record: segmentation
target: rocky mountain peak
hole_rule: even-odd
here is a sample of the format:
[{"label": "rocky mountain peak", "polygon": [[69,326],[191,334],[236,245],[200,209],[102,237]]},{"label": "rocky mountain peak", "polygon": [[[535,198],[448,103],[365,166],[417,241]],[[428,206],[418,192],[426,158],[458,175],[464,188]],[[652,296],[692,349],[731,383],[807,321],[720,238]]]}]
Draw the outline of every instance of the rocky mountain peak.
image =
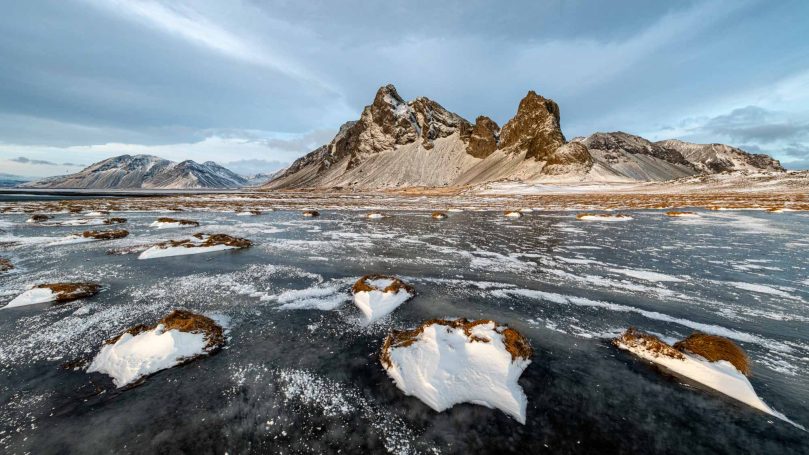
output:
[{"label": "rocky mountain peak", "polygon": [[538,161],[546,160],[552,153],[566,142],[560,126],[560,113],[558,105],[552,100],[543,97],[530,90],[527,95],[521,100],[516,115],[503,126],[500,135],[500,148],[509,152],[526,152],[526,159],[532,158]]},{"label": "rocky mountain peak", "polygon": [[500,133],[500,127],[491,118],[484,116],[478,116],[474,125],[471,130],[466,149],[468,154],[476,158],[485,158],[492,154],[497,149]]}]

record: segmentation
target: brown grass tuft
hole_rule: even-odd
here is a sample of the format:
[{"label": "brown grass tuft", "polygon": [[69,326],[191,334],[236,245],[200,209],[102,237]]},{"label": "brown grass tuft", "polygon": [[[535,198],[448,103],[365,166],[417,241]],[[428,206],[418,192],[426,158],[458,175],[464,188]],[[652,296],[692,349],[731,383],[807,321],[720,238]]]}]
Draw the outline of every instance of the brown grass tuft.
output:
[{"label": "brown grass tuft", "polygon": [[696,214],[694,212],[686,211],[667,211],[665,214],[670,217],[674,217],[686,215],[692,215]]},{"label": "brown grass tuft", "polygon": [[91,283],[52,283],[48,284],[41,284],[34,287],[39,288],[45,288],[50,289],[53,293],[57,294],[56,302],[63,303],[72,301],[83,298],[90,297],[96,294],[100,291],[101,287],[99,284]]},{"label": "brown grass tuft", "polygon": [[750,367],[749,360],[745,352],[737,345],[729,339],[719,336],[696,332],[674,344],[674,348],[680,351],[698,355],[709,361],[714,362],[721,360],[727,361],[734,365],[739,371],[746,375],[750,375]]},{"label": "brown grass tuft", "polygon": [[14,269],[14,266],[9,259],[4,258],[0,257],[0,273],[8,271]]},{"label": "brown grass tuft", "polygon": [[82,236],[86,238],[92,238],[98,240],[105,240],[118,239],[123,238],[129,235],[129,232],[126,230],[121,229],[117,230],[95,231],[91,230],[82,232]]},{"label": "brown grass tuft", "polygon": [[392,280],[391,284],[380,291],[385,292],[397,292],[401,289],[405,289],[410,295],[415,295],[415,289],[397,278],[392,276],[377,274],[370,274],[362,277],[352,286],[352,293],[363,292],[368,292],[374,290],[380,290],[371,286],[368,282],[369,280],[388,279]]},{"label": "brown grass tuft", "polygon": [[528,339],[514,329],[499,324],[492,320],[476,320],[472,321],[462,318],[457,320],[437,319],[432,319],[424,322],[416,328],[411,330],[393,330],[386,338],[380,351],[380,360],[384,367],[392,367],[390,353],[393,348],[406,347],[414,343],[426,328],[435,324],[440,325],[453,329],[462,329],[471,342],[487,342],[491,341],[471,334],[472,328],[478,325],[493,323],[496,331],[502,334],[505,347],[511,355],[513,360],[521,359],[530,359],[533,355],[533,350]]},{"label": "brown grass tuft", "polygon": [[199,226],[199,222],[191,220],[181,219],[177,219],[166,217],[161,217],[156,220],[161,223],[177,223],[181,225],[188,226]]},{"label": "brown grass tuft", "polygon": [[612,344],[618,347],[622,345],[629,347],[640,347],[652,352],[656,356],[665,356],[677,359],[684,359],[682,353],[668,344],[661,340],[656,336],[639,331],[632,327],[630,327],[620,336],[612,340]]},{"label": "brown grass tuft", "polygon": [[197,233],[192,236],[205,242],[198,244],[184,245],[187,247],[197,246],[208,247],[218,245],[224,245],[239,248],[249,248],[253,243],[247,239],[232,236],[225,234],[213,234]]}]

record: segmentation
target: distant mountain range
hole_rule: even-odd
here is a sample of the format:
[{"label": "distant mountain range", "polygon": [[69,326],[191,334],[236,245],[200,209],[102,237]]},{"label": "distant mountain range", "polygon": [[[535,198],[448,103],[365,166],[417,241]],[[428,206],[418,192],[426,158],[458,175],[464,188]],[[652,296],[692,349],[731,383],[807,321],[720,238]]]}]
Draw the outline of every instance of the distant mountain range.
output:
[{"label": "distant mountain range", "polygon": [[556,103],[531,91],[520,103],[516,115],[501,127],[488,117],[479,116],[473,124],[429,99],[421,97],[409,102],[403,100],[391,84],[378,89],[372,104],[365,108],[359,120],[345,123],[331,142],[300,158],[264,186],[269,189],[332,188],[376,189],[419,186],[434,187],[470,185],[498,181],[547,182],[617,182],[662,181],[703,174],[744,171],[785,172],[779,162],[766,155],[753,154],[722,144],[695,144],[674,140],[654,142],[623,132],[603,133],[567,140],[560,129],[560,110]]},{"label": "distant mountain range", "polygon": [[238,188],[248,185],[248,180],[211,161],[203,163],[187,160],[178,163],[150,155],[122,155],[98,162],[77,173],[63,176],[57,176],[18,185],[24,188],[57,188],[116,189],[191,189],[214,188]]},{"label": "distant mountain range", "polygon": [[6,173],[0,173],[0,188],[4,188],[15,187],[28,181],[32,179],[20,176]]}]

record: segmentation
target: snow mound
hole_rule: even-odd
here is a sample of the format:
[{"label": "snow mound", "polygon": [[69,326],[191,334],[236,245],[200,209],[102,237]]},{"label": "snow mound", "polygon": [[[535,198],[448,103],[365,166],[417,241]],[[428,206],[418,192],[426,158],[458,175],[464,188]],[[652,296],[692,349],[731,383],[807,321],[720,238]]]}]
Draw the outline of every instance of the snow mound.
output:
[{"label": "snow mound", "polygon": [[372,323],[389,314],[402,304],[415,296],[415,290],[397,278],[391,276],[377,275],[366,275],[358,280],[352,287],[355,305],[361,310],[368,324]]},{"label": "snow mound", "polygon": [[36,304],[50,302],[56,302],[63,303],[92,296],[98,293],[102,289],[100,285],[92,283],[52,283],[50,284],[42,284],[35,286],[19,295],[2,308],[9,308]]},{"label": "snow mound", "polygon": [[158,219],[149,225],[151,227],[159,229],[164,229],[186,227],[199,227],[199,222],[191,220],[181,219],[177,219],[165,217],[158,218]]},{"label": "snow mound", "polygon": [[105,225],[122,224],[127,222],[127,218],[112,217],[114,218],[102,218],[94,217],[92,218],[79,218],[65,219],[54,221],[44,221],[40,223],[44,226],[90,226]]},{"label": "snow mound", "polygon": [[[729,340],[720,337],[697,333],[671,346],[655,336],[629,328],[625,333],[612,341],[615,346],[663,368],[673,374],[700,384],[766,413],[792,423],[784,416],[771,408],[759,398],[745,374],[749,369],[745,353]],[[720,343],[725,350],[732,346],[730,354],[719,352],[715,345],[707,349],[699,346],[704,343],[698,340],[705,337],[724,340]]]},{"label": "snow mound", "polygon": [[149,259],[176,256],[206,253],[234,249],[241,249],[250,247],[252,243],[246,239],[231,236],[224,234],[210,234],[198,233],[186,239],[180,240],[173,240],[159,243],[142,252],[137,259]]},{"label": "snow mound", "polygon": [[120,388],[157,372],[198,358],[213,353],[224,345],[223,328],[207,317],[184,310],[176,310],[152,326],[139,325],[106,342],[87,369],[87,373],[98,372],[111,376],[116,387]]},{"label": "snow mound", "polygon": [[601,214],[585,213],[581,213],[576,216],[577,220],[590,221],[602,221],[609,222],[628,221],[634,219],[631,216],[623,214]]},{"label": "snow mound", "polygon": [[526,418],[527,398],[517,381],[530,362],[533,352],[527,339],[515,330],[488,320],[470,321],[460,319],[456,320],[429,320],[412,331],[393,331],[386,339],[381,351],[380,361],[399,389],[408,395],[413,395],[439,413],[459,403],[466,402],[499,409],[524,424]]}]

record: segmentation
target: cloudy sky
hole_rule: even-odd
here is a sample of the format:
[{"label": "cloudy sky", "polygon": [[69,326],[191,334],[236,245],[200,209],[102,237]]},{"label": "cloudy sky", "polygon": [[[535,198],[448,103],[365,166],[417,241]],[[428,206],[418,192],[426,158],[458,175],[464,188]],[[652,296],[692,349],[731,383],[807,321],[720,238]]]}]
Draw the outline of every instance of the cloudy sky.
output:
[{"label": "cloudy sky", "polygon": [[424,95],[469,119],[485,113],[501,124],[512,116],[520,99],[531,89],[560,103],[564,133],[569,137],[600,131],[622,130],[652,139],[678,138],[698,142],[722,142],[773,155],[790,168],[809,168],[809,41],[806,36],[809,2],[760,0],[651,2],[647,0],[612,2],[565,0],[531,1],[345,1],[235,0],[227,1],[31,0],[1,4],[0,22],[0,172],[29,176],[44,176],[78,171],[81,166],[118,154],[150,153],[174,160],[213,160],[245,173],[274,169],[328,141],[342,122],[356,118],[381,84],[393,83],[407,100]]}]

